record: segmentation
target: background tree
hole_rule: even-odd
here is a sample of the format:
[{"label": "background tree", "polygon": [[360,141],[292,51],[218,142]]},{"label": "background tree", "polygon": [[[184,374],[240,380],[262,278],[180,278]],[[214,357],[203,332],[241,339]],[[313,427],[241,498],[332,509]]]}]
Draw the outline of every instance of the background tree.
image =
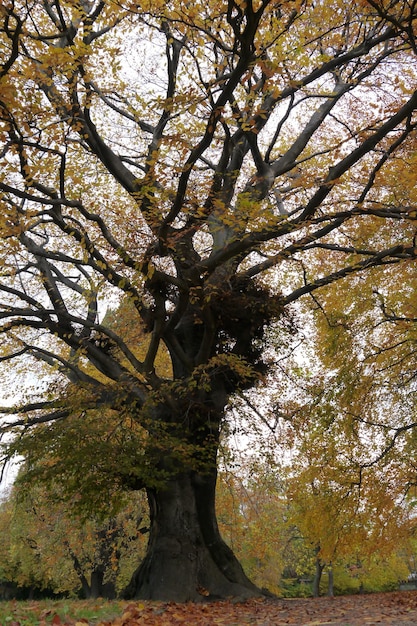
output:
[{"label": "background tree", "polygon": [[285,549],[290,537],[290,530],[286,521],[288,505],[284,488],[276,472],[265,466],[252,464],[241,467],[233,472],[220,472],[216,497],[218,523],[222,535],[238,557],[248,575],[260,587],[277,594],[282,593],[281,580],[285,563]]},{"label": "background tree", "polygon": [[[290,323],[289,306],[307,293],[373,266],[398,266],[415,256],[415,209],[408,202],[387,200],[391,187],[384,174],[416,134],[414,7],[402,1],[387,9],[377,2],[327,0],[321,3],[272,1],[189,3],[48,0],[32,4],[17,0],[8,0],[1,5],[1,154],[1,357],[7,382],[22,372],[43,372],[42,363],[58,380],[28,398],[3,409],[14,416],[1,427],[18,435],[5,454],[35,455],[40,440],[52,459],[69,449],[67,435],[77,437],[79,469],[66,483],[67,492],[79,493],[82,475],[91,493],[147,488],[152,529],[146,558],[131,582],[130,593],[147,598],[194,600],[207,595],[250,595],[258,592],[220,536],[215,515],[216,456],[228,401],[232,393],[259,384],[266,367],[268,328],[276,319]],[[150,336],[145,356],[103,321],[103,301],[116,302],[127,298]],[[169,356],[171,376],[155,367],[163,344]],[[97,406],[103,407],[102,422],[92,416]],[[71,381],[63,395],[63,376]]]},{"label": "background tree", "polygon": [[[358,587],[369,589],[371,579],[377,577],[377,565],[382,563],[394,573],[391,584],[407,578],[409,572],[405,560],[400,558],[400,550],[407,548],[414,531],[413,511],[404,502],[401,492],[394,490],[392,483],[379,470],[369,471],[363,474],[360,483],[354,481],[354,472],[349,465],[343,465],[330,455],[332,451],[321,449],[317,439],[307,455],[308,460],[303,469],[295,466],[288,487],[288,496],[290,503],[289,518],[315,552],[316,562],[313,584],[313,595],[319,596],[322,572],[326,571],[328,583],[327,595],[334,595],[334,586],[341,588],[348,582],[338,580],[341,570],[353,567]],[[300,452],[301,460],[304,453]]]},{"label": "background tree", "polygon": [[[364,276],[345,278],[343,283],[330,285],[304,303],[311,313],[308,317],[310,336],[305,340],[303,353],[306,365],[301,371],[292,365],[293,381],[298,380],[298,402],[286,403],[286,440],[294,449],[290,472],[290,494],[295,506],[296,522],[317,548],[317,574],[328,563],[335,563],[338,558],[355,560],[352,550],[357,549],[359,567],[356,573],[358,583],[369,585],[368,572],[376,572],[377,560],[387,562],[392,573],[402,571],[395,566],[399,546],[405,549],[415,531],[413,519],[415,467],[414,450],[415,428],[415,318],[415,277],[412,264],[405,264],[400,274],[392,268],[374,268]],[[413,184],[400,190],[393,184],[388,201],[399,195],[411,203],[415,193]],[[397,159],[404,165],[413,162],[413,150]],[[391,235],[381,230],[377,236],[383,239]],[[390,164],[398,176],[399,162]]]},{"label": "background tree", "polygon": [[[114,597],[127,583],[135,566],[138,553],[145,553],[146,541],[144,534],[147,521],[147,508],[142,494],[132,494],[125,503],[123,511],[113,517],[100,519],[92,515],[88,518],[75,518],[70,508],[57,500],[53,501],[53,494],[43,488],[32,489],[30,493],[22,494],[19,486],[14,486],[8,498],[3,502],[0,511],[0,521],[3,532],[0,542],[3,568],[1,580],[15,583],[18,588],[59,593],[81,594],[85,597]],[[55,491],[59,490],[55,484]],[[142,515],[138,517],[142,508]]]}]

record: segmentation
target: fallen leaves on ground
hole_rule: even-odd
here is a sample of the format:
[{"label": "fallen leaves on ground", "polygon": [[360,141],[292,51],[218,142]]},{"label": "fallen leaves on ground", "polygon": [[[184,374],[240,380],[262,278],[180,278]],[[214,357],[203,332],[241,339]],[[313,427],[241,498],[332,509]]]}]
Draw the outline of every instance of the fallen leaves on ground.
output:
[{"label": "fallen leaves on ground", "polygon": [[241,626],[248,624],[259,626],[285,626],[289,625],[304,626],[370,626],[382,624],[413,626],[417,625],[417,592],[400,592],[395,593],[311,599],[254,600],[238,603],[224,601],[220,602],[196,604],[131,603],[125,609],[123,615],[112,622],[102,622],[99,626],[169,626],[189,624],[196,626],[214,626],[218,625]]},{"label": "fallen leaves on ground", "polygon": [[[199,604],[183,604],[139,601],[128,603],[117,603],[121,613],[119,617],[102,621],[95,619],[62,617],[54,610],[48,613],[44,611],[37,624],[44,626],[135,626],[179,626],[187,624],[194,626],[247,626],[377,626],[381,625],[404,626],[417,626],[417,591],[312,599],[261,599],[244,602],[230,601],[206,602]],[[25,626],[25,622],[18,618],[12,619],[4,626]]]}]

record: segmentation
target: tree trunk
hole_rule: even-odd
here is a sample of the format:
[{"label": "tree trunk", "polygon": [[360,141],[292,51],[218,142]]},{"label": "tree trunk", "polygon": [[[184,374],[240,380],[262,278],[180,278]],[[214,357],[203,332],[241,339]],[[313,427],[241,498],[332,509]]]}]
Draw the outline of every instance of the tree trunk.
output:
[{"label": "tree trunk", "polygon": [[215,512],[215,494],[216,472],[211,476],[193,473],[183,474],[168,481],[164,489],[148,490],[151,526],[147,553],[143,562],[134,574],[130,583],[124,594],[127,597],[184,602],[229,597],[245,598],[262,595],[261,591],[250,582],[232,551],[220,537]]},{"label": "tree trunk", "polygon": [[90,599],[96,599],[103,596],[102,588],[103,589],[104,572],[101,568],[97,568],[92,570],[90,580]]},{"label": "tree trunk", "polygon": [[328,596],[333,598],[334,594],[334,581],[333,568],[331,563],[330,562],[328,569]]},{"label": "tree trunk", "polygon": [[324,568],[324,564],[322,564],[319,558],[318,559],[317,557],[316,562],[315,574],[313,582],[313,596],[315,597],[319,597],[320,595],[320,585],[322,574]]},{"label": "tree trunk", "polygon": [[68,541],[64,540],[64,545],[65,545],[72,560],[74,568],[79,578],[81,584],[83,597],[87,599],[91,597],[91,588],[85,575],[83,569],[79,560],[77,556],[72,549]]}]

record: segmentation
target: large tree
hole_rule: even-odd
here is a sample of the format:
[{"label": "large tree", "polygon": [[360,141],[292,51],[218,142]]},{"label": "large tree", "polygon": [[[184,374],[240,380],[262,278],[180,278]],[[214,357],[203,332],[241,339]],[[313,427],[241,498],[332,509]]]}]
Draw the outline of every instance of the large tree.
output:
[{"label": "large tree", "polygon": [[[415,206],[394,200],[383,171],[415,142],[417,98],[414,67],[416,10],[413,3],[354,0],[235,1],[85,0],[5,0],[0,8],[1,274],[1,354],[5,380],[13,380],[13,364],[29,373],[50,367],[48,393],[4,408],[12,417],[2,428],[17,433],[21,451],[36,450],[36,438],[52,463],[64,451],[76,454],[91,494],[99,486],[110,490],[147,488],[152,520],[147,557],[132,580],[131,593],[146,598],[193,600],[208,596],[250,595],[258,593],[219,534],[215,514],[216,458],[228,400],[234,392],[260,384],[266,365],[263,355],[270,323],[288,318],[287,307],[309,292],[372,266],[399,264],[415,256]],[[149,333],[146,351],[103,319],[103,304],[131,301],[131,323]],[[54,463],[68,475],[68,489],[79,490],[73,465]],[[171,366],[155,367],[163,346]],[[325,270],[316,262],[318,249],[326,259]],[[40,467],[28,458],[28,469]]]}]

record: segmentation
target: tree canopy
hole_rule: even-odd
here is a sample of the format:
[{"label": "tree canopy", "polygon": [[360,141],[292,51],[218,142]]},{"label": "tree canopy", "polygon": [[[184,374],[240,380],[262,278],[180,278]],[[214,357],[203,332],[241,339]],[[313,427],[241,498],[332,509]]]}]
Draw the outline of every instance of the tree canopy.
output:
[{"label": "tree canopy", "polygon": [[[278,1],[142,2],[95,0],[26,2],[6,0],[0,9],[0,204],[0,282],[1,358],[5,380],[37,372],[46,382],[26,400],[8,401],[1,432],[17,435],[4,454],[42,450],[59,471],[63,450],[78,451],[83,474],[108,490],[148,488],[152,529],[147,556],[129,591],[139,596],[189,600],[208,595],[243,595],[257,593],[220,537],[214,513],[217,450],[230,395],[261,383],[268,366],[268,330],[276,321],[293,328],[290,306],[307,294],[375,267],[392,271],[415,263],[416,208],[412,174],[415,152],[417,93],[415,89],[415,6],[406,2],[310,0]],[[129,326],[142,332],[128,332],[105,317],[106,305],[129,301]],[[77,479],[67,484],[77,491]]]}]

